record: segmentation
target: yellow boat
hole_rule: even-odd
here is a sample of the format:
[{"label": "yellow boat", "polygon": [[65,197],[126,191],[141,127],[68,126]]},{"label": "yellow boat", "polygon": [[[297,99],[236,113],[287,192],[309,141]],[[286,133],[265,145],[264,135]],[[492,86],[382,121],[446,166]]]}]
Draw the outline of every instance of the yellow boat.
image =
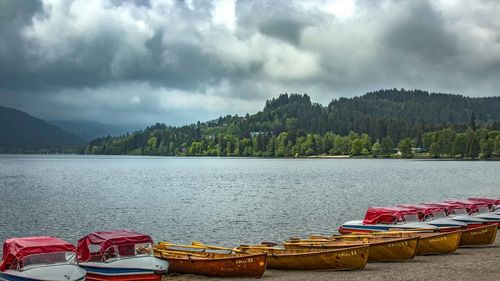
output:
[{"label": "yellow boat", "polygon": [[419,237],[404,237],[398,238],[394,237],[390,238],[362,237],[358,237],[354,236],[350,237],[312,237],[308,239],[291,240],[284,243],[285,248],[307,248],[324,249],[335,248],[352,247],[361,244],[370,246],[368,261],[373,262],[400,261],[409,260],[414,258],[417,252],[417,248],[419,243]]},{"label": "yellow boat", "polygon": [[458,248],[461,240],[462,234],[462,230],[457,231],[440,233],[430,232],[406,231],[376,232],[371,235],[374,237],[407,237],[416,236],[420,238],[419,243],[417,249],[417,255],[447,254],[455,252]]},{"label": "yellow boat", "polygon": [[478,246],[487,245],[493,244],[495,242],[497,231],[498,225],[494,224],[472,228],[466,229],[462,231],[462,235],[460,241],[460,247]]},{"label": "yellow boat", "polygon": [[270,247],[262,245],[256,246],[240,246],[239,249],[249,253],[267,253],[267,268],[272,269],[299,270],[350,270],[363,269],[368,261],[369,253],[369,246],[365,245],[352,247],[341,249],[286,249]]}]

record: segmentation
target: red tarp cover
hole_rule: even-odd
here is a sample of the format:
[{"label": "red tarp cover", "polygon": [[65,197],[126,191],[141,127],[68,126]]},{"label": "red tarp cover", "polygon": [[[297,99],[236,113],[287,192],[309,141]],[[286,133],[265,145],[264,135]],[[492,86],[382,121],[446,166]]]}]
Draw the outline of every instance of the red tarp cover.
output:
[{"label": "red tarp cover", "polygon": [[447,213],[448,214],[453,213],[453,210],[456,209],[463,209],[467,211],[467,210],[466,206],[459,204],[455,204],[444,202],[431,202],[429,203],[422,203],[422,204],[435,207],[442,207]]},{"label": "red tarp cover", "polygon": [[75,252],[76,248],[70,243],[58,238],[47,236],[42,236],[40,237],[11,238],[6,240],[3,246],[3,254],[0,266],[0,271],[4,271],[12,265],[30,255],[37,254],[60,252]]},{"label": "red tarp cover", "polygon": [[457,205],[467,208],[467,211],[472,212],[470,213],[479,212],[478,207],[482,207],[491,208],[492,204],[482,201],[476,201],[468,199],[469,200],[453,200],[455,201],[450,200],[444,201],[446,202]]},{"label": "red tarp cover", "polygon": [[370,207],[367,211],[364,219],[362,224],[375,224],[380,223],[391,224],[401,217],[406,214],[418,214],[418,212],[414,210],[406,208],[396,207]]},{"label": "red tarp cover", "polygon": [[489,208],[490,207],[493,205],[500,205],[500,199],[486,198],[469,198],[470,201],[484,203],[488,204]]},{"label": "red tarp cover", "polygon": [[113,246],[132,245],[142,243],[153,243],[152,238],[148,235],[143,234],[134,232],[129,230],[117,230],[113,231],[109,231],[95,232],[89,234],[78,241],[77,246],[78,259],[81,261],[89,261],[91,257],[89,246],[92,245],[96,245],[100,246],[99,254],[103,254],[109,247]]},{"label": "red tarp cover", "polygon": [[435,213],[437,213],[445,211],[446,208],[442,207],[425,205],[423,204],[401,204],[396,206],[401,207],[415,210],[421,212],[425,215],[429,215]]}]

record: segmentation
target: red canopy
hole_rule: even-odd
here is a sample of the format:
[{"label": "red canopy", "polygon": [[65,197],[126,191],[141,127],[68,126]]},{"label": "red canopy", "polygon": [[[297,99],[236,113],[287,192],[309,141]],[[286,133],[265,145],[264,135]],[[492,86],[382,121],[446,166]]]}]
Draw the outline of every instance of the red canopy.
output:
[{"label": "red canopy", "polygon": [[116,230],[114,231],[107,231],[95,232],[91,233],[84,237],[78,240],[77,247],[78,259],[81,261],[89,261],[91,257],[89,246],[92,245],[98,245],[100,248],[98,252],[100,254],[104,254],[105,251],[112,246],[119,246],[132,245],[142,243],[153,243],[152,238],[148,235],[143,234],[135,232],[128,230]]},{"label": "red canopy", "polygon": [[428,203],[422,203],[422,204],[435,207],[440,207],[444,209],[447,213],[447,214],[452,213],[453,213],[453,210],[458,209],[463,209],[467,211],[467,207],[462,204],[456,204],[445,202],[432,202]]},{"label": "red canopy", "polygon": [[398,207],[401,207],[415,210],[421,212],[425,215],[429,215],[431,214],[445,211],[446,208],[437,206],[431,206],[423,204],[399,204]]},{"label": "red canopy", "polygon": [[468,198],[470,201],[482,203],[486,203],[491,209],[491,206],[496,205],[500,205],[500,199],[486,198]]},{"label": "red canopy", "polygon": [[367,211],[365,217],[363,221],[364,224],[393,223],[404,215],[409,214],[418,214],[418,212],[412,209],[399,207],[370,207]]},{"label": "red canopy", "polygon": [[58,238],[47,236],[43,236],[39,237],[10,238],[6,240],[3,246],[3,254],[0,266],[0,271],[3,271],[29,255],[38,254],[60,252],[75,252],[75,246],[70,243]]}]

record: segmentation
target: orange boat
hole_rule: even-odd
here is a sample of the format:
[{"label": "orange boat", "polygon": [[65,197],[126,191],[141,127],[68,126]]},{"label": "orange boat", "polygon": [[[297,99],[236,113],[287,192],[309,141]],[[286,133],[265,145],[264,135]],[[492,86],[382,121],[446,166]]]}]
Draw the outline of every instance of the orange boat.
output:
[{"label": "orange boat", "polygon": [[[161,242],[154,246],[155,257],[167,260],[169,264],[168,273],[189,274],[201,275],[211,277],[236,277],[259,278],[264,274],[266,268],[267,256],[265,253],[252,254],[232,249],[213,246],[207,246],[200,243],[193,243],[193,245],[177,245],[165,242]],[[229,253],[215,252],[218,250],[229,251]]]},{"label": "orange boat", "polygon": [[314,249],[333,249],[346,248],[361,245],[369,246],[368,262],[374,262],[399,261],[409,260],[414,258],[416,254],[419,241],[419,237],[396,237],[388,238],[352,236],[337,236],[329,237],[313,236],[308,239],[293,239],[284,243],[285,248],[294,249],[300,248],[305,249],[309,248]]},{"label": "orange boat", "polygon": [[368,261],[369,249],[368,245],[353,247],[342,249],[285,249],[268,246],[264,245],[248,246],[243,245],[237,248],[250,253],[264,253],[268,255],[267,260],[267,268],[274,269],[299,270],[350,270],[363,269]]}]

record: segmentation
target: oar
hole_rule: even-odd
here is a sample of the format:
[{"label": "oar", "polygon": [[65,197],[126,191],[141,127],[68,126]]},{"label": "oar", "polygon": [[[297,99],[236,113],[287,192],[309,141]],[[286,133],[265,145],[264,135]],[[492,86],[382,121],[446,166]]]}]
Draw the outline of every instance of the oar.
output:
[{"label": "oar", "polygon": [[202,247],[207,249],[216,250],[221,250],[234,252],[241,253],[246,253],[246,252],[239,250],[235,248],[229,248],[225,247],[215,246],[206,245],[201,242],[197,241],[193,241],[195,242],[192,242],[192,246]]},{"label": "oar", "polygon": [[201,253],[185,252],[180,251],[164,250],[159,250],[163,257],[163,254],[169,254],[180,255],[184,255],[200,257],[206,258],[206,255]]}]

